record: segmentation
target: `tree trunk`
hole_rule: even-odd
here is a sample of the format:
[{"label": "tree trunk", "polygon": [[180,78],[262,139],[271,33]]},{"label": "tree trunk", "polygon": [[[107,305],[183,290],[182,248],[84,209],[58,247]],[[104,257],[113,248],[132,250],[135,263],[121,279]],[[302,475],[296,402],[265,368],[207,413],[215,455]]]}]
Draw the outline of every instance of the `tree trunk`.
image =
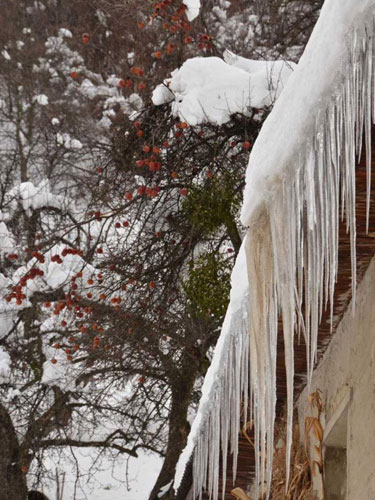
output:
[{"label": "tree trunk", "polygon": [[[175,468],[179,457],[182,450],[186,444],[188,434],[190,430],[190,426],[187,420],[187,414],[194,382],[195,376],[194,370],[184,372],[184,378],[173,385],[172,392],[171,409],[170,414],[169,425],[168,444],[163,465],[156,482],[149,497],[149,500],[158,500],[158,493],[162,487],[168,484],[173,480],[175,473]],[[163,499],[174,498],[170,494],[166,494],[161,497]]]},{"label": "tree trunk", "polygon": [[20,448],[14,427],[7,411],[0,402],[0,500],[26,500],[27,496],[26,476],[22,469]]}]

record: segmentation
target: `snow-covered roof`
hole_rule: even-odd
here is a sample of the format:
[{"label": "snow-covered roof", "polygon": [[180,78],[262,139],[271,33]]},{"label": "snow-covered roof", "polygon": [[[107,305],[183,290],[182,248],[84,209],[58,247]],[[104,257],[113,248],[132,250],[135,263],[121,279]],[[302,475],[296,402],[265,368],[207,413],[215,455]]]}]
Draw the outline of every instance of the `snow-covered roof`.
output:
[{"label": "snow-covered roof", "polygon": [[326,0],[319,19],[302,58],[265,123],[252,151],[246,177],[242,220],[249,228],[232,276],[231,301],[210,369],[207,374],[198,413],[176,471],[174,488],[178,489],[186,465],[194,452],[193,474],[195,495],[206,486],[214,499],[218,499],[218,475],[221,452],[225,464],[229,441],[234,452],[234,470],[236,465],[241,398],[245,409],[250,386],[252,416],[255,424],[256,486],[265,483],[269,492],[271,477],[276,396],[276,350],[278,333],[278,316],[282,316],[288,396],[287,457],[290,450],[292,434],[294,359],[293,341],[296,330],[305,337],[308,377],[310,381],[316,356],[318,328],[323,308],[328,305],[332,311],[338,261],[338,227],[341,209],[345,214],[351,247],[353,300],[355,304],[356,259],[355,240],[355,159],[361,148],[363,128],[365,132],[368,176],[371,168],[371,124],[374,117],[374,70],[373,57],[375,53],[374,26],[375,0]]},{"label": "snow-covered roof", "polygon": [[326,0],[322,9],[321,14],[302,57],[270,114],[265,122],[252,150],[246,176],[246,185],[242,210],[242,223],[249,225],[256,210],[265,202],[272,201],[272,193],[280,186],[280,182],[285,175],[293,176],[299,165],[299,155],[311,146],[317,121],[321,120],[320,114],[324,113],[334,97],[340,94],[340,88],[345,77],[349,54],[348,49],[348,36],[356,26],[364,31],[369,23],[371,33],[375,3],[373,0]]}]

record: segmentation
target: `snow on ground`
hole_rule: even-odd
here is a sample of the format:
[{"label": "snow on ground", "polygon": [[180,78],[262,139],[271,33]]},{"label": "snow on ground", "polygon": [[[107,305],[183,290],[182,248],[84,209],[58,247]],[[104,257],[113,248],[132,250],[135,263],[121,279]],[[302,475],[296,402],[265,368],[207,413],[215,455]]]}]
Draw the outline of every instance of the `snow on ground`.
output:
[{"label": "snow on ground", "polygon": [[294,64],[281,61],[258,61],[248,60],[226,51],[223,60],[217,57],[197,57],[189,59],[178,69],[174,70],[171,77],[155,88],[152,98],[154,105],[160,105],[171,101],[173,114],[189,124],[194,125],[206,122],[221,124],[228,122],[233,114],[238,113],[248,115],[252,108],[261,108],[269,106],[277,99],[294,68]]},{"label": "snow on ground", "polygon": [[[80,477],[77,479],[74,463],[67,460],[56,462],[51,456],[45,464],[51,475],[55,476],[56,468],[61,482],[65,472],[65,480],[62,500],[146,500],[149,495],[159,473],[163,461],[159,456],[139,451],[139,458],[117,459],[114,465],[107,459],[103,459],[100,464],[100,470],[91,474],[90,468],[96,456],[96,450],[88,448],[88,449],[76,449],[74,452],[79,464],[81,473]],[[38,488],[52,500],[56,500],[56,482]]]}]

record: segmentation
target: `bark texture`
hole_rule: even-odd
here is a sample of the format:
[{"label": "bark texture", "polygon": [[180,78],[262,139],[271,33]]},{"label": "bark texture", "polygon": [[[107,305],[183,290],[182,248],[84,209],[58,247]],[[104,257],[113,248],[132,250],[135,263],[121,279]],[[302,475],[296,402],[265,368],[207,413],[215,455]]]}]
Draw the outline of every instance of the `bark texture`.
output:
[{"label": "bark texture", "polygon": [[26,475],[22,470],[21,455],[20,448],[16,433],[9,415],[5,408],[0,403],[0,500],[26,500],[27,496]]}]

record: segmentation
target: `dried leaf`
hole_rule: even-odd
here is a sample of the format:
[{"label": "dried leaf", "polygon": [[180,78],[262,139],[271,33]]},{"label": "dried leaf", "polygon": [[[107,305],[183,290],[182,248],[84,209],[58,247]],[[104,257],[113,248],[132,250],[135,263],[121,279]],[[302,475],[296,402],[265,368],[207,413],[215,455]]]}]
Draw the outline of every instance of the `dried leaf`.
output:
[{"label": "dried leaf", "polygon": [[314,448],[318,456],[320,462],[321,460],[322,462],[322,454],[320,446],[316,446],[315,444]]},{"label": "dried leaf", "polygon": [[319,419],[315,418],[313,424],[314,434],[319,441],[321,443],[323,439],[323,429]]},{"label": "dried leaf", "polygon": [[238,487],[237,487],[232,490],[231,491],[231,495],[235,497],[238,500],[252,500],[244,491],[242,488]]},{"label": "dried leaf", "polygon": [[323,463],[320,461],[318,461],[314,460],[313,463],[313,467],[315,464],[318,468],[320,474],[324,473],[323,472]]}]

